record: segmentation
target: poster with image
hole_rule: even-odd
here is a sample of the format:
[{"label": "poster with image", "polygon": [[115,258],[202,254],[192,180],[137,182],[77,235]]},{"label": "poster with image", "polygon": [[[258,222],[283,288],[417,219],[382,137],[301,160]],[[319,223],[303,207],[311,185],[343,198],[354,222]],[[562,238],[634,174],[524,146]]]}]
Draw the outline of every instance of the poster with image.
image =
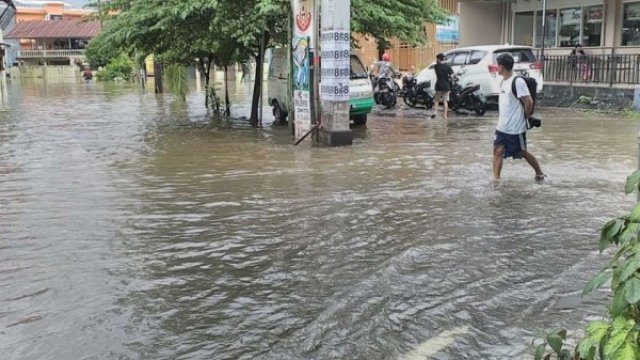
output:
[{"label": "poster with image", "polygon": [[640,3],[630,3],[625,5],[625,14],[626,20],[635,21],[636,21],[640,20]]},{"label": "poster with image", "polygon": [[459,16],[450,16],[444,23],[436,26],[436,41],[444,43],[459,43]]},{"label": "poster with image", "polygon": [[295,135],[296,139],[300,139],[311,129],[312,117],[310,89],[311,89],[311,65],[310,52],[314,47],[315,42],[314,33],[314,0],[293,0],[292,8],[293,12],[293,37],[291,45],[293,92],[293,115],[295,127]]},{"label": "poster with image", "polygon": [[572,25],[580,25],[582,16],[582,8],[571,8],[569,9],[562,9],[560,13],[561,21],[561,26]]},{"label": "poster with image", "polygon": [[595,23],[602,22],[603,18],[603,8],[602,6],[598,6],[596,7],[592,7],[588,8],[587,22],[591,23]]}]

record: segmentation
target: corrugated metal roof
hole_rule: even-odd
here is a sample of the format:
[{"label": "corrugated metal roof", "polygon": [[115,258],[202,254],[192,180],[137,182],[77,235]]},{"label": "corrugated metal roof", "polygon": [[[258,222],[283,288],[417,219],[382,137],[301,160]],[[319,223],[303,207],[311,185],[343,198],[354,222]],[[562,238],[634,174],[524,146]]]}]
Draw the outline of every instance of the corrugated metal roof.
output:
[{"label": "corrugated metal roof", "polygon": [[69,20],[65,21],[28,21],[16,23],[16,25],[5,38],[12,39],[42,39],[65,38],[78,38],[82,39],[95,37],[100,31],[100,26],[99,22],[91,21],[76,21]]}]

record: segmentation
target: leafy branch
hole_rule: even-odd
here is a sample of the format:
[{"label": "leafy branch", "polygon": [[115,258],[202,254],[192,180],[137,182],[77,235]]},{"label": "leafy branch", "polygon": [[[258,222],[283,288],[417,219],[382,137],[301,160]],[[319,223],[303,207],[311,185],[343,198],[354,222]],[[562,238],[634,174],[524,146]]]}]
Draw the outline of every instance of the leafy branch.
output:
[{"label": "leafy branch", "polygon": [[[639,202],[629,214],[607,222],[600,232],[599,248],[601,253],[614,245],[617,250],[606,267],[591,279],[584,288],[583,295],[587,295],[604,286],[608,281],[611,285],[612,296],[608,309],[609,319],[590,322],[587,326],[585,338],[580,341],[573,353],[563,348],[563,344],[566,339],[566,329],[546,334],[545,341],[536,346],[534,360],[550,360],[553,356],[560,360],[633,360],[640,359],[640,243],[639,239],[640,229],[640,204]],[[627,178],[625,189],[626,195],[640,190],[640,171],[636,171]],[[551,347],[552,353],[546,353],[547,346]]]}]

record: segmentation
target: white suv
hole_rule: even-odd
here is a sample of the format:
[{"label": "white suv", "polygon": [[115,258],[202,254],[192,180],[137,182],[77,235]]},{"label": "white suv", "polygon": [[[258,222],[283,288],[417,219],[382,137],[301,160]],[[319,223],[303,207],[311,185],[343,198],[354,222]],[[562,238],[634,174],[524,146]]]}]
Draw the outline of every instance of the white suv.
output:
[{"label": "white suv", "polygon": [[[542,65],[536,59],[531,47],[525,46],[500,45],[492,46],[478,46],[454,49],[445,53],[445,63],[451,65],[455,73],[459,74],[460,83],[464,85],[468,83],[480,84],[481,90],[489,102],[496,102],[500,92],[500,84],[502,77],[497,74],[498,70],[496,60],[498,56],[504,53],[510,53],[515,59],[514,70],[516,74],[534,78],[538,84],[538,93],[542,92],[543,86]],[[436,76],[433,70],[434,63],[418,75],[418,82],[432,81],[432,87],[435,87]]]}]

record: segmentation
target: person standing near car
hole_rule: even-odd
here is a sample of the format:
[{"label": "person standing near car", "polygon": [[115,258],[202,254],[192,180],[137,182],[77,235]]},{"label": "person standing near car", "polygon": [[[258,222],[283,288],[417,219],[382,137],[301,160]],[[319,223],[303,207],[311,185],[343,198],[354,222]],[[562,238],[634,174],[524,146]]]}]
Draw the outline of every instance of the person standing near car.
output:
[{"label": "person standing near car", "polygon": [[444,63],[444,54],[441,53],[436,56],[437,63],[434,67],[437,79],[435,86],[436,93],[435,98],[435,113],[437,114],[438,110],[437,109],[440,102],[444,102],[444,119],[448,120],[448,102],[450,98],[451,84],[450,78],[454,73],[450,65]]},{"label": "person standing near car", "polygon": [[[517,159],[524,158],[535,171],[535,181],[540,182],[545,180],[546,176],[541,169],[538,161],[534,155],[528,152],[526,136],[527,128],[527,119],[533,112],[534,103],[525,80],[513,75],[514,59],[510,54],[506,53],[497,56],[498,74],[504,77],[500,85],[499,106],[499,118],[495,133],[493,161],[493,187],[498,187],[500,182],[503,160],[510,157]],[[517,97],[512,90],[514,80]]]}]

